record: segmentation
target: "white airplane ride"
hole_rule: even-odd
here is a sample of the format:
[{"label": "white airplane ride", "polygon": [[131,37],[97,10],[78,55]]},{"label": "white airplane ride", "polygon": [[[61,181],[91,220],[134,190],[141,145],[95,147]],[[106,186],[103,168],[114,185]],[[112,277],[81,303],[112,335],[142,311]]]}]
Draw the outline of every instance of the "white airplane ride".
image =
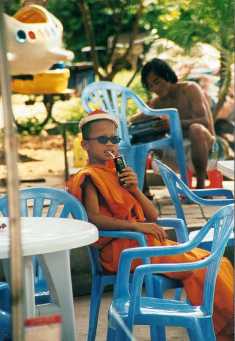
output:
[{"label": "white airplane ride", "polygon": [[49,69],[52,65],[62,61],[69,61],[73,59],[74,55],[72,51],[64,49],[62,43],[63,27],[60,21],[52,14],[42,6],[32,4],[22,8],[16,13],[14,17],[4,14],[5,21],[8,57],[11,73],[13,75],[33,75],[44,72]]}]

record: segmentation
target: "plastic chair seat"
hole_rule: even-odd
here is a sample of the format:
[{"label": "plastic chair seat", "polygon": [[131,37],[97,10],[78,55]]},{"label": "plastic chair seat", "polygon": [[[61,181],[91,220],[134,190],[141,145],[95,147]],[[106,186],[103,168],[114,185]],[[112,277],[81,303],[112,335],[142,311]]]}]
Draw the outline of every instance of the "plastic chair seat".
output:
[{"label": "plastic chair seat", "polygon": [[[181,317],[185,319],[194,317],[199,318],[204,316],[206,314],[201,310],[200,306],[193,306],[184,301],[173,300],[150,298],[152,297],[142,297],[140,300],[140,314],[137,313],[135,316],[135,324],[141,324],[139,325],[149,324],[149,322],[154,323],[153,316],[157,319],[157,324],[161,326],[161,317],[164,321],[163,325],[166,325],[165,320],[168,315],[171,319],[169,324],[174,325],[174,316],[177,320],[177,326],[178,324],[178,317]],[[115,310],[115,313],[119,315],[123,319],[127,319],[130,305],[130,301],[123,299],[116,299],[112,304],[111,309]]]}]

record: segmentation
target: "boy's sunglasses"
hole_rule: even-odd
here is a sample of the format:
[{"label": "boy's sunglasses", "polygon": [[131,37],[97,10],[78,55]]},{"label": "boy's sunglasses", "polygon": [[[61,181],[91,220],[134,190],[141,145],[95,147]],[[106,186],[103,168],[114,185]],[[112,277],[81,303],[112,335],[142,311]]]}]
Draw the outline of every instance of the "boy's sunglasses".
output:
[{"label": "boy's sunglasses", "polygon": [[85,140],[96,140],[101,144],[107,144],[109,140],[112,144],[118,144],[121,140],[122,139],[118,136],[109,136],[111,137],[104,135],[100,136],[99,136],[92,138],[88,138]]}]

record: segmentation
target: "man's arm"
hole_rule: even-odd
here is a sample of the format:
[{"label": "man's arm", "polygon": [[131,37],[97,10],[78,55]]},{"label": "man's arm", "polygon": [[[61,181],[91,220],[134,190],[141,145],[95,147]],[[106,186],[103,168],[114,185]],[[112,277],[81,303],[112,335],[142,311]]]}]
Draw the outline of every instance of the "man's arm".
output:
[{"label": "man's arm", "polygon": [[204,126],[214,135],[214,127],[212,114],[210,109],[209,104],[200,87],[195,83],[190,83],[187,88],[187,91],[185,91],[185,94],[190,102],[190,108],[191,112],[189,113],[190,117],[189,119],[181,119],[181,124],[183,129],[188,129],[191,124],[196,123],[202,124]]},{"label": "man's arm", "polygon": [[129,122],[132,123],[140,122],[143,121],[152,120],[153,117],[152,116],[148,116],[143,113],[138,113],[134,115],[133,115],[129,118]]},{"label": "man's arm", "polygon": [[[154,116],[149,116],[148,114],[148,116],[143,113],[138,113],[136,114],[131,116],[129,120],[130,123],[138,122],[143,120],[144,121],[152,120]],[[157,104],[158,97],[155,98],[151,100],[152,101],[147,102],[147,105],[151,108],[156,108]]]}]

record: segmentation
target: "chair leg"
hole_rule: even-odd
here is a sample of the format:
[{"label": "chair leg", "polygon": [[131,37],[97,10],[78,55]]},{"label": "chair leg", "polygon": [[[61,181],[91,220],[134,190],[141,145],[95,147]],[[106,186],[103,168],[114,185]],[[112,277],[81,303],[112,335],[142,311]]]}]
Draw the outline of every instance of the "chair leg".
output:
[{"label": "chair leg", "polygon": [[11,311],[10,296],[10,290],[9,286],[7,282],[0,282],[0,309],[4,311],[9,312]]},{"label": "chair leg", "polygon": [[[180,284],[180,282],[164,277],[162,277],[158,276],[154,277],[154,297],[160,298],[164,298],[164,293],[167,289],[174,288],[175,288],[176,292],[176,298],[174,299],[180,299],[181,288],[179,288]],[[160,326],[154,327],[156,326],[151,326],[150,332],[151,334],[151,339],[152,341],[156,340],[161,341],[166,341],[166,337],[165,328]]]},{"label": "chair leg", "polygon": [[151,326],[150,330],[151,340],[152,341],[156,341],[154,340],[161,341],[166,341],[166,338],[165,327],[155,326]]},{"label": "chair leg", "polygon": [[96,276],[96,277],[92,279],[92,285],[90,301],[89,321],[88,332],[88,336],[87,341],[94,341],[96,336],[96,332],[98,319],[99,312],[101,300],[102,295],[104,287],[101,280],[100,276]]},{"label": "chair leg", "polygon": [[182,292],[183,291],[182,288],[176,288],[175,291],[174,299],[177,300],[181,300]]},{"label": "chair leg", "polygon": [[9,340],[11,340],[11,319],[10,314],[7,313],[7,312],[0,310],[0,341]]},{"label": "chair leg", "polygon": [[107,336],[106,341],[130,341],[132,340],[128,337],[127,336],[122,330],[117,330],[110,327],[109,327],[107,331]]},{"label": "chair leg", "polygon": [[106,341],[132,341],[133,325],[129,326],[126,325],[126,321],[123,320],[121,316],[119,316],[118,312],[115,311],[115,309],[110,309],[114,312],[112,314],[109,310],[108,317],[108,322],[107,337]]},{"label": "chair leg", "polygon": [[114,341],[115,339],[115,333],[116,333],[115,329],[114,329],[110,327],[108,327],[107,332],[107,334],[106,341]]},{"label": "chair leg", "polygon": [[187,176],[186,167],[185,156],[182,150],[183,145],[181,145],[178,141],[177,137],[175,136],[176,134],[174,133],[173,139],[176,141],[175,147],[176,155],[177,164],[179,168],[180,175],[183,181],[187,184]]},{"label": "chair leg", "polygon": [[115,341],[128,341],[132,340],[130,338],[131,336],[130,335],[132,335],[132,331],[129,330],[130,333],[128,336],[127,333],[121,326],[117,326],[119,327],[116,330]]},{"label": "chair leg", "polygon": [[206,334],[206,340],[209,341],[216,341],[216,337],[214,332],[214,328],[213,324],[212,319],[200,319],[202,320],[197,319],[196,318],[191,328],[189,329],[188,330],[190,341],[193,341],[204,340]]},{"label": "chair leg", "polygon": [[[166,341],[165,329],[163,326],[163,328],[159,326],[151,326],[150,329],[151,341],[156,341],[154,340],[161,341]],[[154,290],[154,297],[161,298],[163,298],[164,294],[161,282],[159,281],[155,281]]]}]

